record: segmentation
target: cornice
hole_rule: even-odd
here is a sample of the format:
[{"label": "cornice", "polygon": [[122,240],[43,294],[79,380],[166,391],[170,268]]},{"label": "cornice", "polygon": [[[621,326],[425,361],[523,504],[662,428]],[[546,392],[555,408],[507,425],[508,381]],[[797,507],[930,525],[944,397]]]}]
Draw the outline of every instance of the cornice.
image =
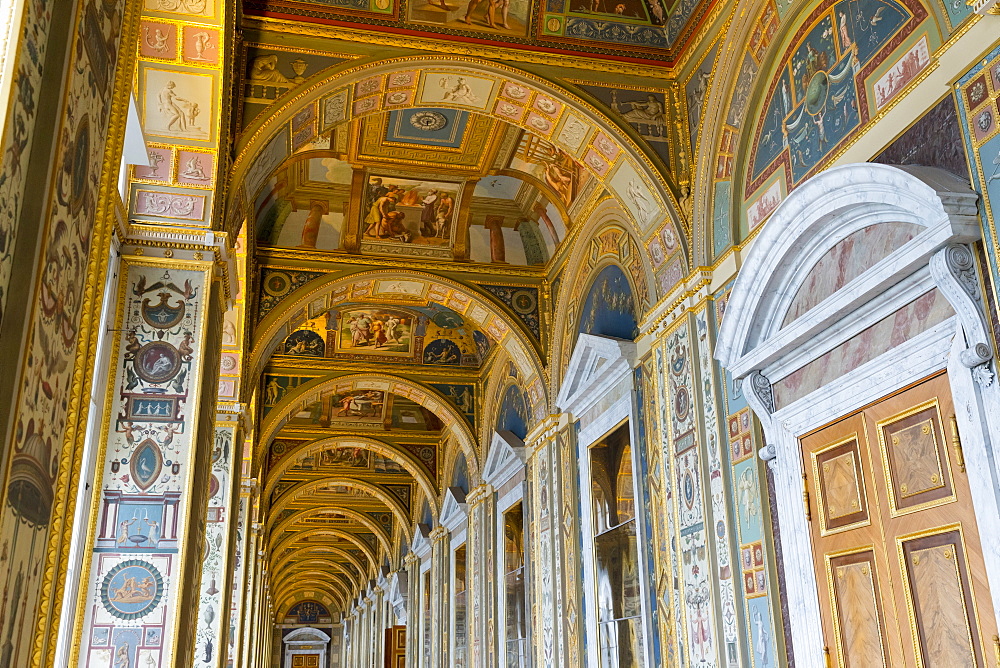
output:
[{"label": "cornice", "polygon": [[663,79],[673,78],[675,69],[670,63],[655,65],[622,61],[564,53],[540,52],[504,46],[435,38],[426,34],[411,35],[377,31],[382,26],[354,27],[315,24],[310,22],[259,16],[243,16],[242,28],[282,33],[418,51],[470,56],[514,63],[524,63]]}]

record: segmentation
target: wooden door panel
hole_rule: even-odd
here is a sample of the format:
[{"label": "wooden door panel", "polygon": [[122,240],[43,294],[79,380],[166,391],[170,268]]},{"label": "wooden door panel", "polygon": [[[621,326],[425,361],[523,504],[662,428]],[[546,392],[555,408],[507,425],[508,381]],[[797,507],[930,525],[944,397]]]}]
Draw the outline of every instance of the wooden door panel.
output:
[{"label": "wooden door panel", "polygon": [[859,552],[844,554],[829,558],[830,587],[834,597],[834,620],[838,633],[842,655],[847,666],[886,666],[884,639],[883,614],[877,578],[876,558],[874,551],[870,549]]},{"label": "wooden door panel", "polygon": [[847,440],[827,446],[814,454],[814,468],[818,482],[818,505],[824,533],[830,533],[850,527],[855,527],[870,523],[870,515],[863,470],[863,457],[857,434],[853,434]]},{"label": "wooden door panel", "polygon": [[954,412],[947,375],[942,373],[801,438],[807,508],[813,508],[810,526],[815,565],[821,591],[821,616],[831,658],[839,666],[986,667],[985,650],[997,631],[970,491],[953,427]]},{"label": "wooden door panel", "polygon": [[906,590],[907,604],[912,612],[916,627],[915,642],[924,666],[951,666],[958,668],[984,666],[981,647],[974,629],[978,629],[961,531],[955,530],[900,541],[900,551],[908,586]]},{"label": "wooden door panel", "polygon": [[878,436],[885,470],[891,510],[894,515],[911,512],[955,500],[951,470],[938,402],[934,400],[909,409],[903,413],[877,423]]}]

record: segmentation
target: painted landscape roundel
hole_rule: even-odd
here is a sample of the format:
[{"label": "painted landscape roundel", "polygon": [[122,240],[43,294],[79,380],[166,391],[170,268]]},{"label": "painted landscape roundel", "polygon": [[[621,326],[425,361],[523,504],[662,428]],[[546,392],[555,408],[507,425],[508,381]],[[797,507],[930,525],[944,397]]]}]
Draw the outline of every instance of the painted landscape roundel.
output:
[{"label": "painted landscape roundel", "polygon": [[164,585],[162,576],[156,567],[143,560],[134,559],[122,562],[111,569],[104,578],[100,591],[101,602],[107,612],[118,619],[131,620],[143,617],[151,612],[159,603],[162,597]]}]

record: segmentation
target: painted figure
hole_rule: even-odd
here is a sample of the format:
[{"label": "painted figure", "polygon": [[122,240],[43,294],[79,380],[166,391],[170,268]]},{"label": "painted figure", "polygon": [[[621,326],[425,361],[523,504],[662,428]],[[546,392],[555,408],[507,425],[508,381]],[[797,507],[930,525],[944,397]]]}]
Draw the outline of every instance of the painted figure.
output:
[{"label": "painted figure", "polygon": [[439,238],[443,238],[447,229],[447,225],[451,218],[454,211],[454,200],[449,193],[443,192],[440,197],[437,207],[435,217],[435,236]]},{"label": "painted figure", "polygon": [[436,211],[438,204],[439,195],[437,189],[431,189],[425,197],[421,201],[422,206],[421,219],[421,228],[420,232],[422,236],[429,237],[434,235],[436,216]]}]

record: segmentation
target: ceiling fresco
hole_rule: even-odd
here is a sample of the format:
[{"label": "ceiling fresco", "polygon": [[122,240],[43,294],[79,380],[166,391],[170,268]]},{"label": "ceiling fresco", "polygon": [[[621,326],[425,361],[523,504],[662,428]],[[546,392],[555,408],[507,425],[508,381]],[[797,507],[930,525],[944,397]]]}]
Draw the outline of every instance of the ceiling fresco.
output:
[{"label": "ceiling fresco", "polygon": [[715,3],[710,0],[338,0],[309,2],[289,0],[246,0],[243,7],[247,16],[293,21],[298,23],[353,28],[378,28],[381,39],[416,37],[479,45],[501,46],[514,50],[569,54],[634,62],[670,62],[691,39]]},{"label": "ceiling fresco", "polygon": [[275,174],[256,200],[257,245],[301,251],[343,251],[488,264],[544,267],[556,254],[568,231],[567,221],[594,191],[594,180],[583,166],[547,140],[488,116],[447,108],[411,108],[365,117],[332,134],[331,148],[303,152]]}]

